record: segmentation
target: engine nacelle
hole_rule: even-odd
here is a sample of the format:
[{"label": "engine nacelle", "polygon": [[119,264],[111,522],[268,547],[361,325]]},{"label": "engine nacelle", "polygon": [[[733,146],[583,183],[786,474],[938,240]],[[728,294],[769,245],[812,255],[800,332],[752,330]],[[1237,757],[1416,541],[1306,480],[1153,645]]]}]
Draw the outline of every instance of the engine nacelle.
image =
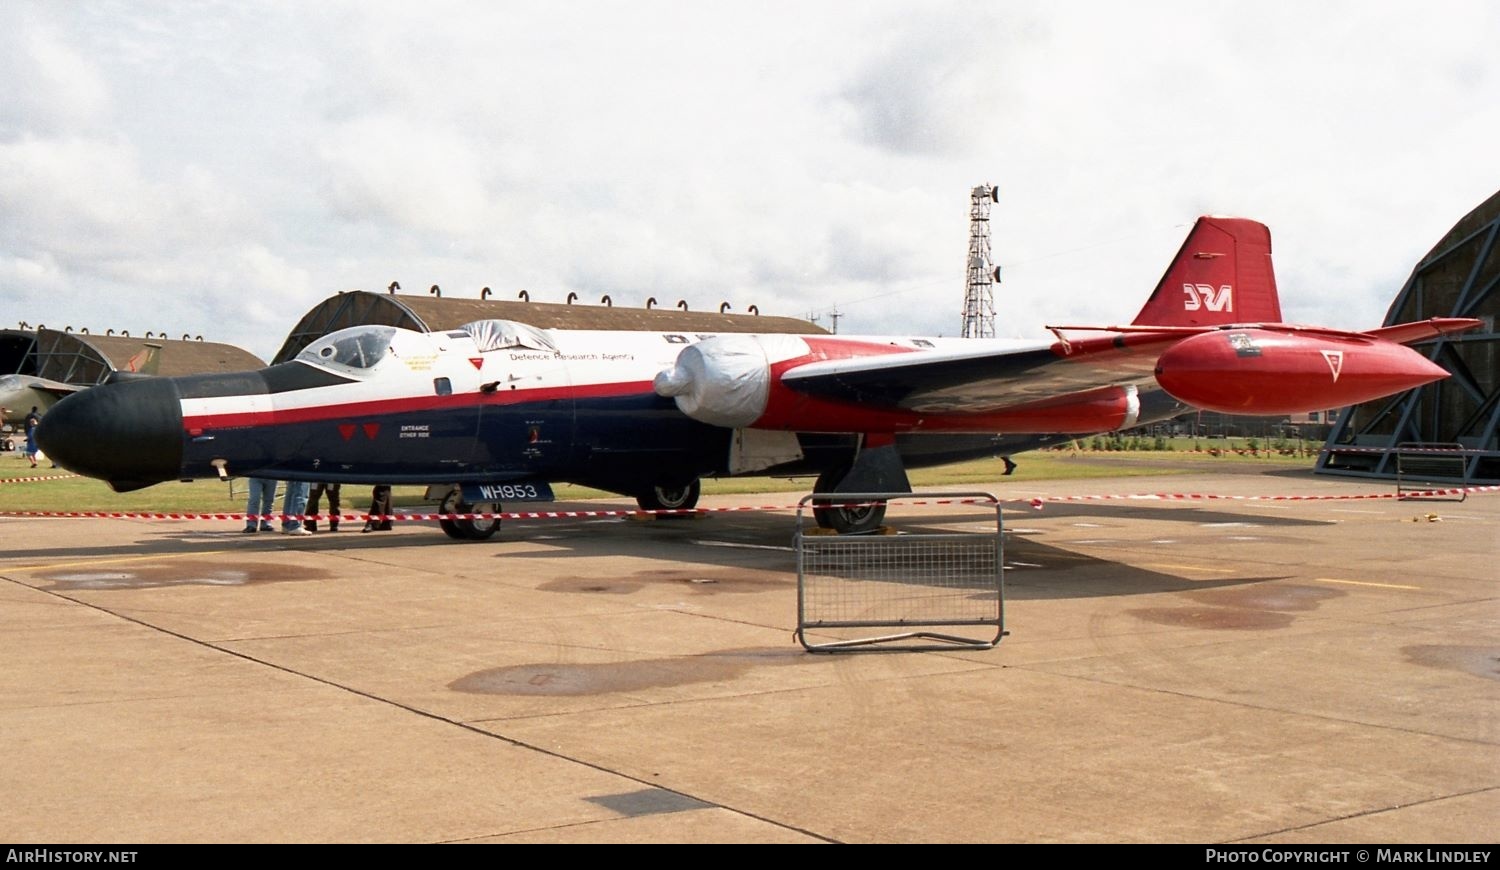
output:
[{"label": "engine nacelle", "polygon": [[713,337],[687,347],[680,352],[672,368],[663,371],[654,378],[653,387],[658,395],[674,398],[679,409],[693,420],[734,429],[749,426],[765,412],[772,387],[771,363],[808,355],[809,347],[803,340],[789,335],[727,334]]},{"label": "engine nacelle", "polygon": [[1344,407],[1414,388],[1448,376],[1447,372],[1410,348],[1385,340],[1357,334],[1315,331],[1285,331],[1249,328],[1211,331],[1186,338],[1161,353],[1154,373],[1161,387],[1178,400],[1203,409],[1230,414],[1279,415]]}]

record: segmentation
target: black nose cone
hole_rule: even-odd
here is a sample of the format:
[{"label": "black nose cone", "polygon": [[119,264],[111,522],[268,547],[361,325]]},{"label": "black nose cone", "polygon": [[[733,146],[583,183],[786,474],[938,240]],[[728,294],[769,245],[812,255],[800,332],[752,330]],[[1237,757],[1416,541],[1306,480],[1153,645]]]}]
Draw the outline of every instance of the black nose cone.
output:
[{"label": "black nose cone", "polygon": [[58,402],[43,417],[36,434],[38,445],[48,458],[70,471],[107,481],[115,491],[128,491],[179,478],[183,451],[183,433],[180,398],[174,379],[162,377],[102,385],[75,393]]}]

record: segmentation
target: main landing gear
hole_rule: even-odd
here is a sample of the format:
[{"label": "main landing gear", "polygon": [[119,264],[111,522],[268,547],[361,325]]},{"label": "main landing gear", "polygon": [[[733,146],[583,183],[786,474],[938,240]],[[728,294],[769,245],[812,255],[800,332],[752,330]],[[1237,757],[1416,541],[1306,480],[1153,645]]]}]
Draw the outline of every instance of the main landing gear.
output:
[{"label": "main landing gear", "polygon": [[[853,534],[873,531],[881,526],[886,512],[886,501],[859,500],[847,505],[840,504],[833,500],[819,500],[813,501],[813,517],[819,527],[832,530],[840,534]],[[833,493],[839,484],[848,474],[850,469],[846,467],[824,471],[817,479],[815,491],[819,493]]]},{"label": "main landing gear", "polygon": [[[695,479],[686,485],[658,485],[637,494],[636,499],[640,509],[650,511],[690,511],[697,505],[701,492],[700,480]],[[688,513],[658,513],[659,518],[681,518],[692,515]]]},{"label": "main landing gear", "polygon": [[[439,524],[446,535],[457,540],[484,540],[493,536],[500,529],[501,519],[497,516],[487,519],[478,518],[468,519],[440,519]],[[440,505],[440,514],[498,514],[502,506],[497,502],[471,504],[464,502],[460,488],[453,488],[443,499]]]},{"label": "main landing gear", "polygon": [[865,435],[857,452],[844,463],[826,467],[817,479],[815,493],[826,497],[812,501],[814,518],[818,526],[843,534],[874,532],[882,526],[888,504],[885,499],[862,497],[851,498],[843,494],[906,494],[912,491],[901,455],[890,435]]}]

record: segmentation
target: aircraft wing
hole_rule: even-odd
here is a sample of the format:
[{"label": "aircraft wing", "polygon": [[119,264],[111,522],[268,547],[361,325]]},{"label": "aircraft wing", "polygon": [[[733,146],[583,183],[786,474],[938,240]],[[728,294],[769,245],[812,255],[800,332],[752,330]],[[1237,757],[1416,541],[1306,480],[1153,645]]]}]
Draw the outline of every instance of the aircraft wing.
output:
[{"label": "aircraft wing", "polygon": [[[780,382],[791,391],[825,400],[925,413],[963,412],[983,414],[1043,403],[1052,406],[1067,404],[1072,396],[1087,403],[1099,388],[1133,386],[1140,388],[1160,386],[1156,375],[1164,353],[1175,345],[1199,343],[1196,354],[1205,349],[1201,343],[1221,340],[1195,337],[1219,331],[1226,349],[1233,348],[1233,334],[1249,335],[1253,348],[1235,350],[1234,355],[1247,362],[1262,355],[1270,333],[1313,356],[1310,368],[1287,368],[1283,375],[1308,374],[1336,385],[1343,370],[1325,370],[1317,358],[1334,353],[1343,364],[1343,349],[1385,348],[1373,354],[1392,359],[1377,376],[1415,364],[1420,372],[1428,371],[1416,360],[1390,358],[1396,345],[1459,334],[1477,328],[1479,321],[1463,318],[1434,318],[1356,333],[1291,324],[1245,324],[1243,330],[1226,330],[1222,327],[1171,326],[1053,327],[1060,340],[1049,344],[968,350],[880,354],[812,362],[787,369]],[[1197,371],[1190,376],[1203,383],[1234,378],[1231,367],[1214,371]],[[1114,333],[1077,340],[1062,339],[1063,329]],[[1181,359],[1165,358],[1175,367]],[[1196,383],[1184,394],[1198,392]],[[1286,381],[1288,393],[1296,390]]]},{"label": "aircraft wing", "polygon": [[1055,403],[1074,393],[1086,393],[1108,386],[1145,385],[1152,381],[1159,352],[1198,330],[1141,332],[1080,340],[968,351],[924,351],[811,362],[787,370],[780,379],[785,388],[819,399],[927,413],[959,411],[977,413],[1000,411],[1044,401]]},{"label": "aircraft wing", "polygon": [[43,379],[33,379],[24,380],[25,387],[60,398],[82,389],[82,387],[76,385]]},{"label": "aircraft wing", "polygon": [[[1442,318],[1359,333],[1281,323],[1131,325],[1115,327],[1050,326],[1057,340],[1049,344],[977,340],[944,345],[834,337],[719,335],[684,348],[673,367],[658,374],[653,384],[658,395],[673,397],[679,409],[693,419],[719,426],[821,432],[980,431],[1047,434],[1109,431],[1134,425],[1144,411],[1152,416],[1177,413],[1180,406],[1236,414],[1275,415],[1349,406],[1445,378],[1447,372],[1404,344],[1456,334],[1482,325],[1474,319]],[[1067,330],[1098,333],[1069,339]]]}]

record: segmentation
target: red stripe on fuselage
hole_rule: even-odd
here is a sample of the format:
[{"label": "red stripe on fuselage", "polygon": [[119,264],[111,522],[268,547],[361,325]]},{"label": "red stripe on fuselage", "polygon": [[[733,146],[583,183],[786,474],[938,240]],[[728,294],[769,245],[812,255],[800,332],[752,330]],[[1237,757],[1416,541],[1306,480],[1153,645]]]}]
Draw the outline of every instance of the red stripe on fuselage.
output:
[{"label": "red stripe on fuselage", "polygon": [[654,395],[650,381],[582,385],[581,386],[499,391],[487,394],[477,393],[407,397],[251,412],[229,412],[184,416],[184,430],[199,430],[254,427],[468,408],[495,407],[563,400],[579,400],[650,394]]}]

